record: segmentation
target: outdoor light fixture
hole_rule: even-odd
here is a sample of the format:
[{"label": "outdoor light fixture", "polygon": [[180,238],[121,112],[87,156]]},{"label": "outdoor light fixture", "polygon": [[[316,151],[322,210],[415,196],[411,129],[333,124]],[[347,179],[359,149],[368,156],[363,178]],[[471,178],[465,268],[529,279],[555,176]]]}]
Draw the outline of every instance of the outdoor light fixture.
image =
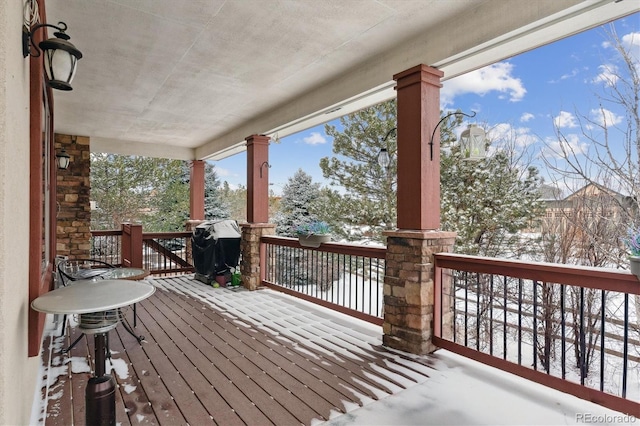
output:
[{"label": "outdoor light fixture", "polygon": [[62,170],[66,170],[68,168],[70,161],[70,157],[67,153],[65,149],[62,149],[62,151],[56,155],[57,162],[58,164],[58,168]]},{"label": "outdoor light fixture", "polygon": [[[389,153],[387,148],[381,148],[381,149],[378,155],[377,160],[380,166],[384,168],[388,168],[390,163],[390,158]],[[396,132],[398,128],[391,128],[387,133],[383,139],[382,142],[386,142],[387,138],[390,136],[391,132]]]},{"label": "outdoor light fixture", "polygon": [[485,158],[485,146],[486,134],[483,129],[474,125],[469,125],[467,129],[463,131],[460,137],[461,152],[463,156],[463,158],[473,160]]},{"label": "outdoor light fixture", "polygon": [[[48,79],[48,85],[55,89],[69,91],[73,89],[70,84],[74,77],[76,70],[77,61],[82,58],[82,53],[69,41],[70,37],[65,32],[68,26],[63,22],[59,22],[57,26],[49,24],[41,24],[35,25],[31,31],[23,33],[23,55],[25,58],[30,55],[38,57],[44,52],[45,59],[44,66]],[[50,27],[59,30],[53,34],[56,37],[40,42],[38,46],[34,44],[33,36],[37,30],[45,27]],[[32,46],[37,54],[31,51]]]},{"label": "outdoor light fixture", "polygon": [[271,165],[266,161],[265,161],[261,164],[260,169],[260,178],[264,177],[263,176],[263,167],[265,166],[268,168],[266,169],[271,168]]},{"label": "outdoor light fixture", "polygon": [[[435,134],[437,130],[441,123],[453,115],[462,115],[470,118],[475,117],[476,113],[474,110],[473,114],[469,114],[462,112],[453,112],[448,114],[439,120],[439,121],[434,128],[431,137],[429,144],[430,146],[430,158],[432,162],[433,160],[433,142]],[[485,156],[480,156],[482,157],[474,157],[477,158],[482,158]],[[466,151],[462,151],[463,153]],[[480,130],[482,129],[477,128]],[[484,142],[484,137],[483,140]]]},{"label": "outdoor light fixture", "polygon": [[[460,137],[461,151],[465,159],[477,160],[485,157],[485,144],[486,134],[483,129],[474,125],[470,125],[467,129],[463,131]],[[475,117],[476,112],[469,114],[462,112],[453,112],[448,114],[439,120],[434,129],[429,143],[430,147],[430,158],[433,162],[433,141],[436,132],[441,123],[453,115],[462,115],[470,118]],[[381,148],[377,158],[379,165],[384,168],[388,168],[390,161],[389,153],[387,148]],[[397,128],[391,128],[382,140],[384,143],[392,132],[397,131]]]}]

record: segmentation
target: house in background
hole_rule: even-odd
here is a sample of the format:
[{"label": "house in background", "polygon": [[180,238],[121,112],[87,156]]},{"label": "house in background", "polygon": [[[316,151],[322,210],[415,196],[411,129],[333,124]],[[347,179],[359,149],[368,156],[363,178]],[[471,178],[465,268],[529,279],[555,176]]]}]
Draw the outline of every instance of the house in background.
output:
[{"label": "house in background", "polygon": [[[30,302],[52,288],[52,267],[59,247],[68,233],[78,234],[70,250],[86,250],[89,203],[89,152],[104,152],[191,160],[195,183],[203,181],[203,160],[222,158],[247,149],[248,223],[260,231],[268,217],[268,175],[263,179],[259,171],[268,157],[269,135],[285,136],[395,96],[398,88],[398,141],[399,149],[398,204],[408,216],[399,215],[399,230],[426,230],[438,228],[439,212],[426,209],[428,191],[437,188],[439,141],[435,140],[434,162],[428,162],[422,153],[439,118],[438,90],[441,81],[638,11],[637,3],[630,0],[512,0],[507,2],[484,0],[321,2],[222,1],[189,1],[159,0],[155,2],[83,0],[11,0],[0,2],[0,220],[0,424],[28,424],[35,396],[44,316],[30,309]],[[48,87],[41,56],[23,55],[25,36],[36,24],[65,22],[74,45],[83,52],[72,91],[62,92]],[[58,174],[54,160],[63,148],[71,154],[71,169]],[[202,219],[203,203],[197,183],[193,188],[192,219]],[[59,213],[60,198],[70,207],[86,197],[86,208]],[[53,35],[53,28],[43,28],[33,34],[34,44]],[[432,177],[427,188],[413,184],[429,173]],[[413,91],[414,78],[430,90],[426,93]]]}]

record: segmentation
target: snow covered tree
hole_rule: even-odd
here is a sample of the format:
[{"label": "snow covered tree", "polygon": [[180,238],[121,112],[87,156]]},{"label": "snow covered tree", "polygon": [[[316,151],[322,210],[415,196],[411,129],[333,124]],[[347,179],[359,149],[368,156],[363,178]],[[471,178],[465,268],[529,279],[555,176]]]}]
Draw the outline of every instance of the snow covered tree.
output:
[{"label": "snow covered tree", "polygon": [[462,159],[459,144],[451,142],[452,138],[448,137],[444,141],[441,155],[442,221],[442,229],[457,232],[455,251],[459,253],[496,257],[519,257],[520,251],[519,244],[520,240],[519,231],[529,226],[532,221],[541,216],[543,209],[539,191],[541,183],[537,168],[519,163],[523,156],[514,149],[514,144],[507,141],[489,141],[487,147],[493,143],[501,146],[484,159],[476,161]]},{"label": "snow covered tree", "polygon": [[295,230],[297,226],[309,223],[317,220],[321,220],[317,213],[320,190],[320,184],[312,182],[312,177],[301,169],[297,170],[293,177],[289,178],[287,183],[283,187],[282,197],[280,201],[280,210],[274,219],[276,226],[277,234],[283,236],[296,236]]},{"label": "snow covered tree", "polygon": [[[453,130],[462,124],[462,116],[452,116],[440,125],[442,152],[441,161],[442,215],[443,229],[459,232],[455,250],[465,254],[508,255],[517,240],[516,232],[528,226],[530,221],[541,213],[538,201],[540,180],[536,169],[522,163],[524,157],[506,143],[487,159],[477,162],[463,161]],[[326,133],[334,139],[333,151],[336,157],[320,159],[324,177],[344,187],[346,192],[329,191],[325,193],[336,216],[344,219],[346,226],[359,230],[349,235],[350,240],[369,239],[382,242],[382,231],[396,227],[396,192],[397,178],[396,135],[392,130],[396,125],[396,102],[391,100],[341,118],[342,130],[330,125],[325,125]],[[387,170],[378,164],[377,158],[381,148],[387,149],[391,160]]]},{"label": "snow covered tree", "polygon": [[[394,229],[396,225],[396,186],[397,182],[396,135],[393,130],[396,126],[396,101],[392,100],[359,111],[340,118],[341,130],[329,124],[325,125],[325,133],[333,138],[333,152],[337,156],[321,158],[320,165],[324,177],[343,187],[345,192],[329,191],[325,193],[326,199],[331,201],[331,207],[335,216],[343,219],[341,230],[349,240],[364,240],[383,241],[382,231],[386,229]],[[391,160],[388,168],[383,168],[378,163],[377,158],[381,148],[387,149]]]}]

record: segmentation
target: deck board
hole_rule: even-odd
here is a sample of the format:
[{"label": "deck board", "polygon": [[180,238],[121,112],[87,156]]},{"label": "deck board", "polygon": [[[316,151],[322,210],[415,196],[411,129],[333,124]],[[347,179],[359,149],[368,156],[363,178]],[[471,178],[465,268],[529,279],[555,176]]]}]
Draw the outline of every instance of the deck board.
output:
[{"label": "deck board", "polygon": [[[374,333],[347,320],[323,314],[324,308],[310,307],[271,290],[215,289],[187,276],[149,280],[159,288],[153,296],[137,304],[138,320],[135,332],[145,336],[142,345],[120,325],[108,334],[112,356],[106,365],[117,380],[116,413],[118,425],[183,425],[309,425],[335,416],[394,393],[428,378],[430,367],[424,360],[415,360],[384,348]],[[53,334],[45,340],[43,347],[43,363],[51,363],[52,386],[48,389],[47,425],[85,425],[84,391],[89,372],[71,372],[71,366],[93,365],[93,335],[84,340],[66,356],[59,355],[63,339]],[[72,327],[66,341],[72,340],[78,329]],[[49,345],[53,348],[49,356],[47,352]]]}]

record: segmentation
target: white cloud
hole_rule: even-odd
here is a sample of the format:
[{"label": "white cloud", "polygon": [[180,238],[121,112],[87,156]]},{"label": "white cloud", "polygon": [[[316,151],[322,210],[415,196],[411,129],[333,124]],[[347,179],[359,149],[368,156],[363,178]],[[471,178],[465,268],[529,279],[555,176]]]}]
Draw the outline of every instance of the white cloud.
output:
[{"label": "white cloud", "polygon": [[572,113],[564,111],[560,111],[559,115],[554,118],[554,123],[556,127],[561,128],[573,128],[577,127],[577,124],[575,116]]},{"label": "white cloud", "polygon": [[640,32],[633,32],[623,36],[621,39],[622,44],[628,52],[635,55],[635,59],[636,61],[640,59],[638,56],[640,55]]},{"label": "white cloud", "polygon": [[520,118],[520,122],[527,122],[535,118],[534,114],[530,113],[526,112],[528,113],[523,113]]},{"label": "white cloud", "polygon": [[618,124],[622,122],[624,118],[623,116],[617,115],[613,112],[604,108],[600,109],[591,109],[590,113],[592,120],[601,126],[605,127],[609,127]]},{"label": "white cloud", "polygon": [[618,67],[612,64],[603,64],[598,67],[599,71],[600,71],[598,75],[591,81],[594,83],[604,83],[605,85],[614,86],[618,79]]},{"label": "white cloud", "polygon": [[585,143],[580,141],[579,135],[575,134],[567,134],[561,141],[556,138],[547,138],[546,143],[547,148],[545,150],[546,154],[558,158],[567,158],[567,156],[586,154],[588,150],[588,145]]},{"label": "white cloud", "polygon": [[306,144],[311,145],[323,144],[327,143],[327,141],[325,137],[319,133],[317,132],[313,132],[308,136],[303,138],[303,142]]},{"label": "white cloud", "polygon": [[215,171],[219,178],[220,177],[227,177],[232,175],[232,174],[229,169],[222,168],[217,166],[215,166]]},{"label": "white cloud", "polygon": [[491,128],[488,132],[487,137],[494,142],[496,146],[513,144],[520,147],[525,147],[538,142],[538,138],[533,134],[531,133],[531,129],[527,127],[515,127],[508,123],[499,123]]},{"label": "white cloud", "polygon": [[527,92],[521,80],[512,76],[513,66],[510,62],[500,62],[465,74],[444,82],[441,92],[441,102],[443,106],[449,105],[453,104],[454,98],[457,96],[469,93],[473,93],[483,96],[489,92],[496,91],[503,95],[507,95],[510,102],[516,102],[521,100]]}]

